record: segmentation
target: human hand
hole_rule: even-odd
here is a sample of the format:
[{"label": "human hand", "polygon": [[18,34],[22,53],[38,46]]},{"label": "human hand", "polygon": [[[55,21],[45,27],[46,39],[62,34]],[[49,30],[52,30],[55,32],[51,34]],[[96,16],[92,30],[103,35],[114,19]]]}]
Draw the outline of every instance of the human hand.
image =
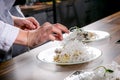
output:
[{"label": "human hand", "polygon": [[41,44],[49,40],[62,40],[63,39],[62,32],[69,33],[69,31],[66,27],[61,24],[57,23],[58,24],[51,24],[47,22],[45,23],[40,27],[36,29],[32,30],[26,30],[28,31],[22,30],[20,29],[19,35],[18,35],[16,40],[15,41],[16,44],[26,45],[30,47],[33,47]]},{"label": "human hand", "polygon": [[31,30],[36,29],[40,27],[38,21],[33,17],[22,18],[13,16],[14,24],[16,26],[24,30]]},{"label": "human hand", "polygon": [[61,24],[57,23],[58,24],[51,24],[47,22],[45,23],[39,28],[35,30],[29,31],[28,40],[28,46],[32,47],[33,46],[41,44],[49,40],[62,40],[63,39],[62,32],[69,33],[69,31],[66,27]]},{"label": "human hand", "polygon": [[69,31],[67,27],[59,23],[55,23],[57,24],[53,24],[52,30],[54,31],[52,32],[56,34],[51,35],[54,37],[52,38],[51,36],[51,40],[62,40],[63,38],[63,34],[61,33],[69,33]]}]

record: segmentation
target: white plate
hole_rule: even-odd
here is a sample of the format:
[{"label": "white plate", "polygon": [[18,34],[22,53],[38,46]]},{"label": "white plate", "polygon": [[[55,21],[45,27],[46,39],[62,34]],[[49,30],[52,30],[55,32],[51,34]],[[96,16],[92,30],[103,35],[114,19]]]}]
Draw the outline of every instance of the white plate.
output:
[{"label": "white plate", "polygon": [[[54,56],[56,55],[54,51],[55,51],[56,48],[60,48],[58,47],[52,47],[54,48],[50,48],[43,51],[38,54],[37,57],[40,61],[47,63],[50,63],[60,65],[68,65],[77,64],[89,62],[96,59],[102,55],[101,51],[99,49],[92,47],[88,47],[89,52],[92,54],[92,57],[89,57],[89,59],[82,61],[73,62],[69,63],[59,63],[54,61]],[[90,54],[89,53],[89,55],[90,55]]]},{"label": "white plate", "polygon": [[[97,35],[95,36],[96,38],[88,40],[84,40],[84,42],[91,42],[101,40],[105,39],[111,36],[110,35],[108,32],[95,30],[84,30],[90,32],[91,32]],[[70,35],[65,33],[63,36],[65,38]],[[72,33],[71,31],[70,34]]]},{"label": "white plate", "polygon": [[[117,63],[113,61],[112,60],[112,64],[108,64],[100,65],[93,69],[91,69],[79,70],[75,71],[66,77],[64,80],[120,80],[120,65]],[[112,70],[114,72],[107,72],[107,74],[105,68],[109,70]]]},{"label": "white plate", "polygon": [[[83,77],[87,77],[84,75],[88,74],[90,75],[91,73],[92,75],[92,71],[82,70],[78,71],[76,71],[74,72],[64,79],[65,80],[82,80],[80,76],[78,75],[83,75]],[[86,73],[87,74],[85,74],[85,73]],[[88,76],[88,75],[87,75],[87,76]]]}]

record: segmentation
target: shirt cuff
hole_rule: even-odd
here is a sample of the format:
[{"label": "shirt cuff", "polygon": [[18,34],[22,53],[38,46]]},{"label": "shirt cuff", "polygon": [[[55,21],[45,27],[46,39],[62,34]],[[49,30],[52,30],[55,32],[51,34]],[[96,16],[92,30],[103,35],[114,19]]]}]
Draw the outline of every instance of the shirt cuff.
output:
[{"label": "shirt cuff", "polygon": [[0,49],[5,50],[3,51],[8,51],[15,41],[17,37],[17,36],[19,33],[19,28],[13,26],[8,24],[4,23],[4,27],[1,34],[0,35]]}]

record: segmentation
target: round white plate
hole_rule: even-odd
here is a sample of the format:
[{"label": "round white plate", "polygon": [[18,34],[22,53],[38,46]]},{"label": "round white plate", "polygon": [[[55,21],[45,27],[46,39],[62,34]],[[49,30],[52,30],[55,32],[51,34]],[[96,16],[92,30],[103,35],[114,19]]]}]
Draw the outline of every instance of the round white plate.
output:
[{"label": "round white plate", "polygon": [[[97,35],[95,37],[97,38],[93,38],[89,40],[84,40],[84,42],[91,42],[101,40],[105,39],[111,36],[110,35],[108,32],[96,30],[84,30],[90,32],[91,32]],[[65,38],[70,35],[65,33],[63,36]],[[72,33],[71,31],[70,34]]]},{"label": "round white plate", "polygon": [[88,47],[88,49],[90,53],[90,54],[88,54],[89,56],[91,53],[92,57],[89,57],[87,60],[74,62],[68,63],[63,63],[55,62],[54,59],[55,54],[56,55],[54,51],[55,51],[56,48],[60,48],[58,47],[52,47],[54,48],[50,48],[43,51],[38,54],[37,57],[40,61],[47,63],[50,63],[60,65],[68,65],[77,64],[89,62],[98,58],[102,55],[101,51],[99,49],[92,47]]}]

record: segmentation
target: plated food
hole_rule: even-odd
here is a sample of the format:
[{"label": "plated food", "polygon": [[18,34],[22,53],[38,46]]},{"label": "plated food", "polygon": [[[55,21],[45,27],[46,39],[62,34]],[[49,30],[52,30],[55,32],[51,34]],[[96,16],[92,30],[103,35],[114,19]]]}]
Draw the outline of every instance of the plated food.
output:
[{"label": "plated food", "polygon": [[55,52],[54,60],[55,62],[62,63],[71,63],[82,62],[89,61],[91,59],[95,58],[97,55],[97,57],[101,55],[101,51],[98,49],[91,47],[89,47],[85,45],[80,41],[76,40],[72,41],[70,41],[65,44],[63,45],[65,46],[58,47],[56,48],[54,54]]},{"label": "plated food", "polygon": [[56,55],[54,57],[54,61],[57,62],[64,63],[75,62],[83,60],[87,58],[88,57],[87,54],[91,54],[92,57],[92,55],[88,50],[87,46],[85,46],[80,40],[79,42],[76,38],[76,40],[72,40],[67,42],[66,44],[65,42],[61,48],[56,48],[55,51]]},{"label": "plated food", "polygon": [[88,62],[94,60],[98,58],[102,55],[101,50],[97,49],[98,48],[91,47],[85,44],[87,42],[91,41],[98,40],[109,37],[109,33],[103,31],[89,30],[84,30],[80,28],[75,27],[75,29],[70,29],[71,33],[66,35],[65,33],[63,41],[60,42],[59,46],[54,47],[47,49],[46,50],[39,53],[38,58],[40,60],[44,62],[57,64],[60,65],[65,65],[78,64]]},{"label": "plated food", "polygon": [[81,28],[76,27],[72,27],[71,29],[70,27],[71,34],[70,34],[64,39],[69,39],[69,38],[73,39],[77,39],[82,41],[93,40],[91,39],[95,39],[99,36],[94,32],[85,30]]},{"label": "plated food", "polygon": [[78,38],[84,42],[91,42],[105,39],[111,36],[110,35],[108,32],[97,30],[86,30],[81,28],[73,27],[73,28],[69,30],[71,31],[70,34],[66,34],[62,35],[64,36],[64,40],[65,38],[66,40],[70,38],[73,39]]},{"label": "plated food", "polygon": [[63,80],[120,80],[120,65],[115,62],[111,63],[113,64],[110,64],[99,66],[94,69],[90,70],[84,70],[76,71],[70,75],[66,78]]},{"label": "plated food", "polygon": [[85,31],[79,28],[75,28],[77,29],[74,29],[72,33],[70,35],[63,39],[63,41],[61,43],[62,47],[60,48],[56,48],[55,53],[57,54],[54,56],[54,60],[55,62],[64,63],[79,62],[89,60],[90,57],[91,59],[93,55],[93,51],[90,51],[89,47],[83,43],[83,40],[89,40],[97,37],[95,33],[94,35],[94,33]]},{"label": "plated food", "polygon": [[67,60],[70,62],[63,62],[64,60],[62,62],[58,62],[54,60],[54,59],[56,55],[55,50],[59,48],[62,48],[62,46],[56,46],[58,47],[53,47],[45,50],[41,52],[37,55],[38,60],[42,61],[42,62],[51,64],[62,65],[68,65],[79,64],[89,62],[94,60],[100,57],[102,54],[100,50],[96,48],[92,47],[88,47],[88,53],[82,54],[82,55],[78,60],[76,59],[72,61]]}]

